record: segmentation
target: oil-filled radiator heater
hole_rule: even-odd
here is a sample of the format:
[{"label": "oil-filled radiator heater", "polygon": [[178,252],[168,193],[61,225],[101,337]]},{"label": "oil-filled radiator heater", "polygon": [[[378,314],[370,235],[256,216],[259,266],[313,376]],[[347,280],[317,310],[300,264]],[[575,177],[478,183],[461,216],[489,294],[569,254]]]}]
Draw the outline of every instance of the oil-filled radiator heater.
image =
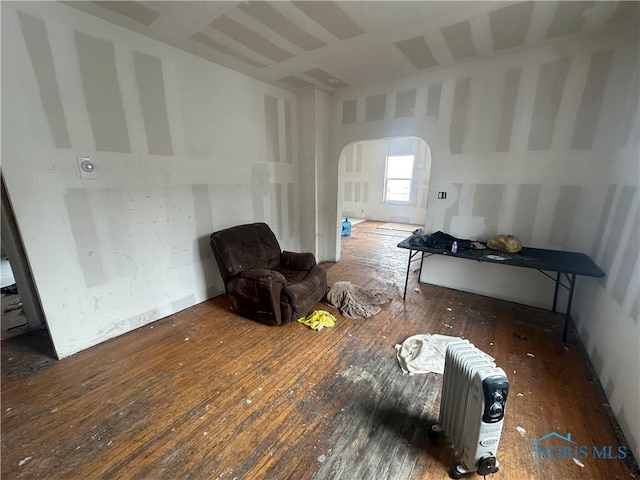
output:
[{"label": "oil-filled radiator heater", "polygon": [[494,359],[477,348],[467,340],[460,339],[449,343],[446,351],[439,424],[432,427],[432,433],[443,432],[448,436],[461,459],[461,463],[453,468],[450,473],[451,478],[461,478],[461,476],[476,471],[480,476],[498,472],[498,462],[496,456],[504,420],[505,407],[509,389],[509,383],[504,371],[495,364]]}]

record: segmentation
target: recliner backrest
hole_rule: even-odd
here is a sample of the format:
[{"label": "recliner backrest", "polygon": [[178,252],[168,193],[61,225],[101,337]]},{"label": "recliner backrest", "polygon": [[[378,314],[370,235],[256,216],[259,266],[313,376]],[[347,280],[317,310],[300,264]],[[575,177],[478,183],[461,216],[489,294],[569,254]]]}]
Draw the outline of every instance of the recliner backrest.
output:
[{"label": "recliner backrest", "polygon": [[244,270],[258,268],[272,269],[280,264],[281,249],[273,232],[266,223],[254,223],[232,227],[213,233],[210,238],[210,243],[215,256],[222,277],[225,284],[231,278]]}]

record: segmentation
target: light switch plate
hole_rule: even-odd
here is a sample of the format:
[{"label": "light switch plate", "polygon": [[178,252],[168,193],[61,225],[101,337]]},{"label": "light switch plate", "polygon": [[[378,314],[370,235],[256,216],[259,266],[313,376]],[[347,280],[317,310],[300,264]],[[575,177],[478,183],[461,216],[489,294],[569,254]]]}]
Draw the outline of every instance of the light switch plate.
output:
[{"label": "light switch plate", "polygon": [[80,172],[81,179],[97,179],[98,177],[97,169],[94,162],[87,156],[77,156],[78,167]]}]

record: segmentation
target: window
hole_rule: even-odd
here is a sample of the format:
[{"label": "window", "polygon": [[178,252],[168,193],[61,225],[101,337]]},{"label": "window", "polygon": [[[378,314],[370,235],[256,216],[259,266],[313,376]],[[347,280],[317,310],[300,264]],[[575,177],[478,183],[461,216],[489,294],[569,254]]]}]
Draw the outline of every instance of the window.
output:
[{"label": "window", "polygon": [[414,155],[388,155],[386,162],[384,201],[388,203],[409,203],[410,199],[413,170]]}]

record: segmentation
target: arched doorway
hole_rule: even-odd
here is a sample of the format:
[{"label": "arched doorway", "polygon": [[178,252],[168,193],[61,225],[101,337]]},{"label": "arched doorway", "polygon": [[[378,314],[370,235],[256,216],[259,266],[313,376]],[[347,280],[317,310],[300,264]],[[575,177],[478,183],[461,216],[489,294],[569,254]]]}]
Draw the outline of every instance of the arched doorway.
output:
[{"label": "arched doorway", "polygon": [[355,141],[345,146],[341,151],[338,164],[338,211],[344,221],[346,217],[402,224],[413,224],[424,226],[426,217],[432,159],[430,146],[422,138],[408,136],[372,139]]}]

